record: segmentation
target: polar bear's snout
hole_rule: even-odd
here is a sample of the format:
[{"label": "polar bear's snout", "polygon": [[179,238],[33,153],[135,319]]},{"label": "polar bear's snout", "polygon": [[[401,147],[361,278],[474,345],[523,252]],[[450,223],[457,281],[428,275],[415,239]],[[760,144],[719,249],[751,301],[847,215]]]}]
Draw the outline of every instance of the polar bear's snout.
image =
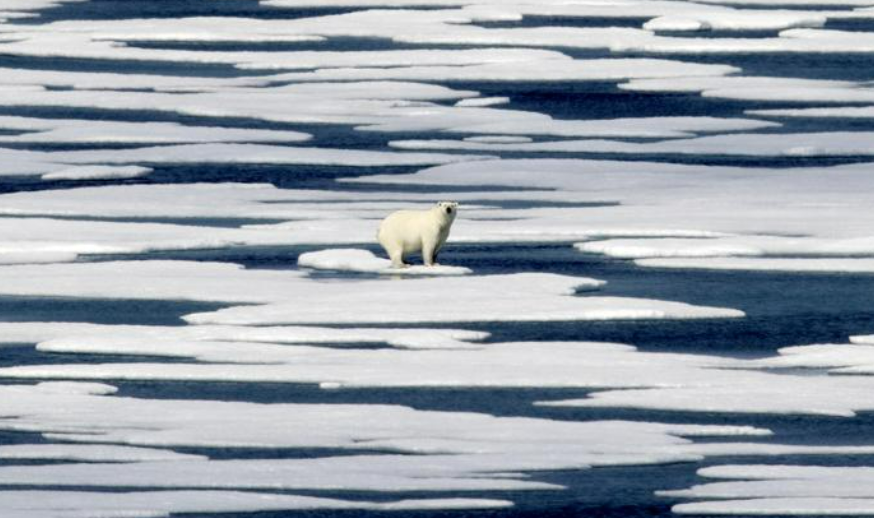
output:
[{"label": "polar bear's snout", "polygon": [[404,257],[412,253],[421,252],[424,264],[430,266],[436,264],[437,256],[447,239],[452,224],[457,214],[458,203],[449,201],[440,201],[430,210],[403,210],[392,213],[382,221],[377,236],[380,243],[392,261],[392,265],[397,268],[405,266]]}]

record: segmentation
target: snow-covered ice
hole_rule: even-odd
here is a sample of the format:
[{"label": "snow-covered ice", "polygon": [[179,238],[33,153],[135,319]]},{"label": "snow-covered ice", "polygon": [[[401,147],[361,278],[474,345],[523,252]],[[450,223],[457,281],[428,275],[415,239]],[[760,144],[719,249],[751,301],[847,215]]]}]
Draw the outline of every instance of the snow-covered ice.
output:
[{"label": "snow-covered ice", "polygon": [[659,494],[665,496],[708,500],[676,504],[672,511],[681,514],[710,515],[830,515],[872,515],[872,479],[874,472],[870,467],[786,465],[726,465],[699,469],[699,475],[716,480],[684,490],[664,491]]},{"label": "snow-covered ice", "polygon": [[150,168],[137,166],[74,166],[43,174],[41,177],[44,180],[82,180],[115,179],[134,178],[147,175],[154,170]]},{"label": "snow-covered ice", "polygon": [[320,270],[346,271],[398,275],[432,275],[436,276],[451,275],[463,275],[471,273],[470,269],[464,267],[445,265],[437,265],[429,267],[414,265],[404,268],[393,268],[389,259],[378,257],[368,250],[356,249],[331,249],[301,254],[298,259],[298,265],[304,267]]},{"label": "snow-covered ice", "polygon": [[[609,297],[593,295],[574,296],[576,290],[597,288],[602,282],[595,279],[536,273],[409,279],[405,282],[366,280],[350,285],[313,280],[296,271],[246,270],[231,264],[176,261],[120,261],[75,264],[9,266],[0,270],[0,294],[12,295],[183,300],[258,304],[186,316],[187,320],[198,323],[247,324],[454,322],[722,318],[738,318],[744,314],[736,309],[704,307],[675,302],[625,297]],[[29,280],[36,277],[46,281],[36,286]],[[453,304],[441,303],[448,297],[452,298]],[[377,299],[371,296],[375,289],[381,296]]]},{"label": "snow-covered ice", "polygon": [[[0,292],[10,313],[1,324],[0,430],[22,444],[0,444],[0,510],[11,518],[111,518],[268,511],[411,511],[505,508],[527,490],[528,503],[562,487],[536,472],[606,467],[769,459],[771,465],[711,466],[699,472],[708,483],[666,493],[678,514],[872,514],[871,467],[782,465],[789,456],[841,457],[862,465],[874,451],[864,438],[836,435],[814,445],[780,436],[821,420],[836,430],[874,408],[874,342],[861,316],[849,333],[814,343],[801,331],[797,345],[740,358],[728,347],[695,354],[650,341],[646,348],[584,339],[594,328],[637,340],[629,320],[674,320],[668,323],[636,322],[643,333],[662,325],[689,334],[746,316],[739,309],[691,304],[672,294],[648,296],[647,282],[676,274],[637,266],[867,274],[874,272],[870,117],[874,94],[861,62],[874,51],[871,0],[537,0],[265,0],[225,6],[177,5],[160,17],[134,3],[119,10],[56,0],[0,1],[0,79],[5,115],[0,117]],[[390,211],[456,198],[468,206],[441,258],[452,266],[395,270],[372,249],[377,223]],[[58,302],[196,301],[215,304],[171,326],[38,321],[15,306]],[[526,254],[568,254],[552,273],[538,272],[540,255],[517,268],[519,244]],[[534,398],[493,408],[481,393],[529,392]],[[215,177],[229,163],[253,173],[229,183],[191,183]],[[459,409],[427,410],[430,396],[461,393]],[[640,276],[606,285],[595,278],[603,265]],[[648,411],[628,420],[600,420],[594,412],[626,408]],[[405,387],[418,408],[384,403],[384,394]],[[358,167],[365,176],[333,182],[329,171]],[[734,324],[755,337],[762,315]],[[580,335],[555,342],[550,327],[579,330]],[[635,260],[619,266],[581,253]],[[239,401],[210,395],[218,388],[238,392]],[[483,250],[506,249],[512,257],[485,258]],[[159,253],[196,260],[154,260]]]},{"label": "snow-covered ice", "polygon": [[719,258],[656,258],[636,260],[636,264],[647,267],[660,268],[702,269],[723,270],[769,271],[863,273],[867,274],[874,273],[874,259],[870,258],[761,258],[721,257]]}]

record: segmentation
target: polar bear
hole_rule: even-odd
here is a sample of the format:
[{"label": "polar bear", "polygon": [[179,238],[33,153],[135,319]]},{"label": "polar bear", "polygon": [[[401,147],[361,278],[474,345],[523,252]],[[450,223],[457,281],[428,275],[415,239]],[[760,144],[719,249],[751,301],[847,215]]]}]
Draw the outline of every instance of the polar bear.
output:
[{"label": "polar bear", "polygon": [[440,202],[428,210],[402,210],[392,213],[383,220],[379,228],[377,239],[391,259],[393,268],[399,268],[407,266],[404,262],[404,255],[421,251],[424,264],[429,267],[436,264],[438,253],[446,241],[457,213],[458,204],[454,202]]}]

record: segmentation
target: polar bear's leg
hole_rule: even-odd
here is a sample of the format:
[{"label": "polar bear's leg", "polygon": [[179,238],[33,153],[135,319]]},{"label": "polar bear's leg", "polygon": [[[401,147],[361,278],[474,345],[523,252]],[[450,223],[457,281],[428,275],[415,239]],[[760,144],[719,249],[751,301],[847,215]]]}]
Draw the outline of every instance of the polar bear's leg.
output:
[{"label": "polar bear's leg", "polygon": [[403,250],[401,246],[395,246],[386,250],[391,260],[392,268],[403,268],[409,266],[403,262]]},{"label": "polar bear's leg", "polygon": [[422,252],[422,256],[425,266],[433,266],[436,264],[437,248],[437,244],[436,240],[423,240]]},{"label": "polar bear's leg", "polygon": [[433,251],[432,258],[434,265],[438,264],[438,256],[446,241],[448,237],[448,229],[444,229],[439,232],[436,238],[436,240]]}]

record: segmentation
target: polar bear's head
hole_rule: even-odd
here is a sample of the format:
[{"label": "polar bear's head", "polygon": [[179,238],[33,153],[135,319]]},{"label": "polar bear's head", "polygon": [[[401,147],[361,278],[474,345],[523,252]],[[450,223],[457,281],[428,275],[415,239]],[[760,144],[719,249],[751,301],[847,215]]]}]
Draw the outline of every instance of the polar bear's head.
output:
[{"label": "polar bear's head", "polygon": [[458,202],[442,201],[437,203],[435,209],[439,211],[443,217],[450,220],[454,220],[457,212],[458,206]]}]

